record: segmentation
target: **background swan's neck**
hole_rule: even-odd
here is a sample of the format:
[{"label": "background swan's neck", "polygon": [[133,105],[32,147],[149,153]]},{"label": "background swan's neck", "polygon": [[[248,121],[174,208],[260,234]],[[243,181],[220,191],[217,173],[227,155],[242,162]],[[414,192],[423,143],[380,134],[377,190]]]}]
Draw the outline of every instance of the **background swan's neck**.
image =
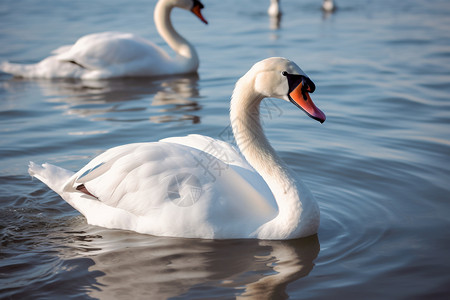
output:
[{"label": "background swan's neck", "polygon": [[167,1],[159,1],[156,5],[154,12],[154,19],[156,27],[158,32],[161,36],[167,43],[178,55],[187,60],[189,66],[193,71],[197,70],[199,63],[198,55],[194,47],[174,29],[170,18],[170,14],[173,6],[167,3]]},{"label": "background swan's neck", "polygon": [[271,190],[276,200],[280,212],[276,218],[262,226],[259,230],[258,237],[263,238],[279,238],[282,236],[288,237],[293,234],[295,235],[298,230],[303,209],[299,193],[297,182],[294,180],[290,170],[277,154],[268,141],[263,131],[260,120],[260,103],[264,97],[253,91],[251,81],[250,84],[244,76],[238,82],[232,96],[230,112],[231,122],[234,135],[238,146],[247,160],[263,178]]}]

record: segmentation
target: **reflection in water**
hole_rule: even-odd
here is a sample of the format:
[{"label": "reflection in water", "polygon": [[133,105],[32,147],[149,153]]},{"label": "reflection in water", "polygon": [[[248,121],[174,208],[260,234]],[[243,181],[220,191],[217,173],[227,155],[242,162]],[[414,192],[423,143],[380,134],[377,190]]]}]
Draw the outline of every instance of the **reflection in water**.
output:
[{"label": "reflection in water", "polygon": [[[78,115],[82,117],[90,117],[94,121],[114,121],[125,122],[149,120],[156,123],[165,122],[190,121],[194,123],[199,123],[199,117],[191,113],[201,108],[195,99],[199,97],[197,73],[183,76],[159,78],[130,78],[96,81],[64,80],[44,80],[38,81],[43,93],[51,102],[63,104],[58,109],[65,110],[68,115]],[[162,106],[161,110],[153,110],[147,105],[146,99],[150,100],[152,106]]]},{"label": "reflection in water", "polygon": [[242,296],[250,297],[256,299],[285,299],[290,298],[286,292],[286,288],[288,284],[308,275],[314,266],[313,260],[317,257],[320,247],[317,236],[318,235],[304,239],[289,241],[259,241],[260,246],[267,246],[271,247],[271,251],[267,258],[274,262],[264,265],[273,267],[274,274],[261,276],[256,282],[248,283],[245,287],[245,291]]},{"label": "reflection in water", "polygon": [[269,16],[270,22],[270,29],[275,30],[280,29],[281,20],[282,16],[280,13],[279,15]]},{"label": "reflection in water", "polygon": [[164,299],[181,295],[188,298],[195,298],[196,293],[209,288],[222,288],[228,299],[239,296],[257,299],[281,299],[289,297],[284,290],[289,283],[307,275],[314,267],[313,261],[317,256],[320,248],[317,236],[302,239],[287,241],[227,240],[206,240],[157,237],[137,234],[130,232],[109,230],[82,224],[84,231],[67,233],[79,237],[69,245],[71,249],[83,250],[83,258],[87,255],[95,263],[88,268],[90,272],[103,275],[96,278],[96,283],[88,293],[92,297],[104,298],[133,297],[155,299]]},{"label": "reflection in water", "polygon": [[[192,112],[200,110],[201,108],[196,101],[192,100],[194,98],[198,98],[199,94],[197,86],[198,74],[193,77],[179,77],[171,81],[166,81],[161,83],[161,90],[158,91],[153,98],[152,106],[164,106],[159,111],[164,113],[167,112],[175,112],[179,111],[186,112]],[[150,117],[150,121],[157,123],[190,120],[194,123],[199,123],[200,119],[198,116],[190,114],[184,114],[180,117],[172,114],[166,115],[162,114]]]},{"label": "reflection in water", "polygon": [[324,21],[328,19],[333,13],[334,12],[330,12],[324,11],[322,13],[322,18]]}]

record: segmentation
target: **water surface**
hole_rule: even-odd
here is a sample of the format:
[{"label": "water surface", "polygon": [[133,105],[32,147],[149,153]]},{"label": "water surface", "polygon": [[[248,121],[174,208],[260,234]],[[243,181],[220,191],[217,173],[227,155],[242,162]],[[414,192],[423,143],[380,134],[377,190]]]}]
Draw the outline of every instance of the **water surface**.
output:
[{"label": "water surface", "polygon": [[[340,1],[338,11],[331,15],[322,15],[319,1],[282,1],[283,14],[277,29],[266,13],[268,3],[249,1],[205,1],[204,15],[210,23],[207,27],[187,13],[176,11],[173,16],[175,27],[195,45],[202,60],[198,75],[163,78],[122,79],[94,82],[67,80],[22,80],[0,73],[0,297],[18,299],[71,297],[88,298],[211,298],[228,299],[236,297],[310,299],[348,298],[379,299],[447,299],[449,295],[449,267],[450,159],[450,6],[448,2],[435,0],[391,1]],[[76,171],[105,149],[118,145],[196,133],[224,139],[229,124],[228,111],[229,100],[235,81],[257,61],[270,56],[283,56],[296,61],[318,86],[311,98],[327,114],[327,121],[322,125],[310,119],[292,105],[271,99],[266,101],[262,109],[265,130],[274,147],[311,189],[321,207],[321,224],[317,236],[291,241],[213,241],[154,237],[87,225],[84,218],[44,185],[27,174],[27,162],[48,162]],[[0,2],[0,60],[28,63],[37,62],[59,46],[72,43],[83,34],[108,30],[134,32],[165,47],[152,24],[153,1],[38,1],[22,0]]]}]

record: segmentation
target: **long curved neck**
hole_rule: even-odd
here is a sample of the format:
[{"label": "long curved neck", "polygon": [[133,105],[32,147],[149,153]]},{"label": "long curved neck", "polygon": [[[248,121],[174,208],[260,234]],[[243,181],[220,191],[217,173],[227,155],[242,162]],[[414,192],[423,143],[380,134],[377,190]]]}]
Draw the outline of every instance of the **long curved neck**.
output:
[{"label": "long curved neck", "polygon": [[233,132],[235,138],[238,146],[247,160],[263,178],[271,190],[276,200],[279,209],[279,213],[277,217],[266,225],[263,230],[263,238],[278,237],[282,235],[288,236],[296,230],[299,224],[302,211],[302,207],[296,181],[292,177],[291,172],[269,143],[263,131],[260,119],[260,102],[265,98],[248,87],[253,85],[247,78],[243,77],[238,82],[232,96],[230,111],[230,115]]},{"label": "long curved neck", "polygon": [[190,68],[197,70],[199,63],[198,55],[194,47],[173,28],[170,16],[173,6],[165,1],[158,1],[155,8],[154,13],[154,19],[156,27],[158,32],[161,36],[174,51],[180,56],[188,61]]}]

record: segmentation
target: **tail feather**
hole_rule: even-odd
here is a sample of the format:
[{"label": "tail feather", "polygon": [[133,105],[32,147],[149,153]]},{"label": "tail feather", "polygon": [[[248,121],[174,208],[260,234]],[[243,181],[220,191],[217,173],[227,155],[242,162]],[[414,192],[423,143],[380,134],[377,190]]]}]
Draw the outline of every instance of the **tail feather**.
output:
[{"label": "tail feather", "polygon": [[33,163],[35,162],[30,162],[28,171],[30,175],[38,179],[44,183],[57,193],[61,195],[66,185],[70,179],[75,173],[71,171],[52,165],[47,163],[40,165]]},{"label": "tail feather", "polygon": [[35,65],[33,64],[30,65],[26,64],[18,64],[7,62],[4,62],[0,63],[0,70],[3,72],[11,74],[17,77],[29,77],[29,73],[30,74],[34,73]]},{"label": "tail feather", "polygon": [[132,213],[125,210],[107,205],[81,190],[74,189],[72,185],[75,179],[74,174],[76,173],[70,171],[47,163],[40,165],[30,162],[28,171],[30,175],[39,179],[57,193],[68,203],[86,217],[88,223],[94,225],[110,228],[117,228],[138,231],[138,217]]},{"label": "tail feather", "polygon": [[0,71],[2,71],[14,75],[15,77],[32,78],[44,78],[48,79],[57,78],[81,78],[86,70],[85,68],[80,67],[80,64],[75,62],[62,61],[58,59],[58,56],[50,56],[39,62],[35,64],[20,64],[5,62],[0,63]]}]

